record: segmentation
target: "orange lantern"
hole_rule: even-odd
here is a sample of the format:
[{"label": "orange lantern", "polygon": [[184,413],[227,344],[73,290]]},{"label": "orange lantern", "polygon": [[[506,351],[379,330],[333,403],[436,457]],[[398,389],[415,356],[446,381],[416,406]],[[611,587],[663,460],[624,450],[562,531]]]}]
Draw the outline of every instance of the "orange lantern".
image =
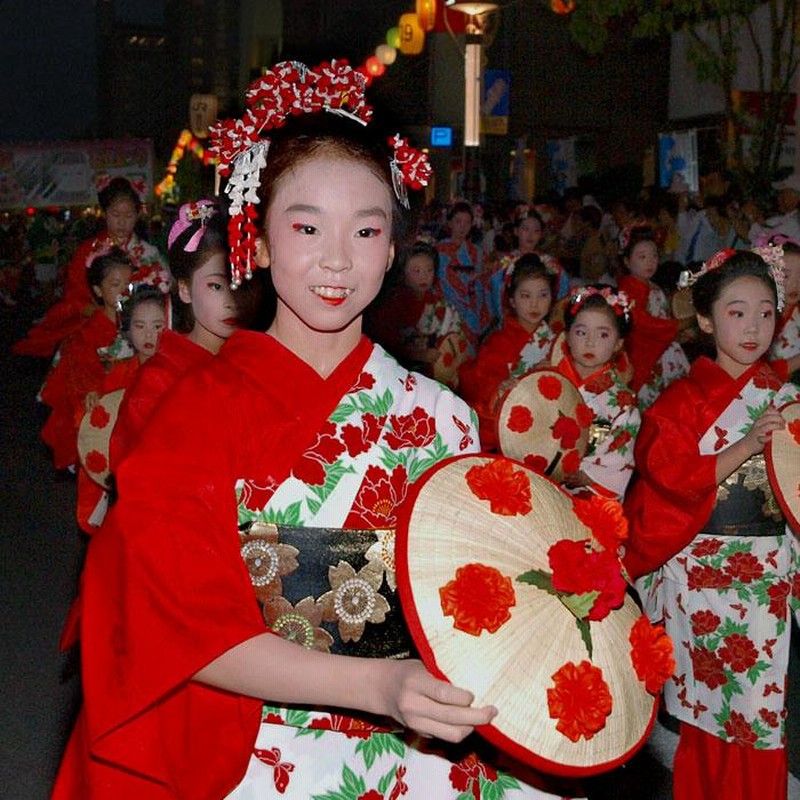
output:
[{"label": "orange lantern", "polygon": [[204,138],[208,136],[208,128],[217,120],[218,102],[216,95],[212,94],[192,94],[190,98],[189,107],[189,113],[191,132],[198,138]]},{"label": "orange lantern", "polygon": [[554,13],[561,15],[567,15],[571,13],[575,10],[576,4],[575,0],[551,0],[551,8]]},{"label": "orange lantern", "polygon": [[436,0],[416,0],[416,14],[420,26],[425,33],[430,32],[434,29],[436,18]]},{"label": "orange lantern", "polygon": [[408,13],[401,16],[398,25],[400,33],[400,41],[399,48],[402,53],[406,55],[416,55],[422,52],[424,46],[425,34],[419,23],[416,13]]},{"label": "orange lantern", "polygon": [[379,77],[385,72],[386,66],[379,60],[377,56],[373,55],[366,59],[365,66],[368,73],[374,77]]}]

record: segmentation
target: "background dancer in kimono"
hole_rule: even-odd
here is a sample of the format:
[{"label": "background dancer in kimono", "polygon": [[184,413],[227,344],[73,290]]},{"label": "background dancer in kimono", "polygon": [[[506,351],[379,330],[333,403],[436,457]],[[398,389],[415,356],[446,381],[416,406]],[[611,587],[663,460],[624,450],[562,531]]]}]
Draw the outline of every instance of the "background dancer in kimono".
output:
[{"label": "background dancer in kimono", "polygon": [[636,395],[631,391],[620,372],[618,362],[621,356],[625,367],[624,343],[631,326],[631,310],[627,296],[606,285],[581,287],[569,298],[564,315],[566,332],[555,341],[548,363],[571,380],[579,389],[583,400],[593,412],[588,453],[582,458],[580,471],[566,475],[565,484],[572,493],[591,492],[622,501],[634,469],[634,446],[640,423],[640,415]]},{"label": "background dancer in kimono", "polygon": [[784,307],[777,324],[775,337],[770,352],[771,359],[782,359],[787,361],[790,379],[800,385],[800,242],[781,235],[775,235],[767,242],[778,245],[783,249],[784,293]]},{"label": "background dancer in kimono", "polygon": [[230,176],[232,271],[237,284],[254,264],[270,270],[279,301],[267,334],[237,330],[208,365],[185,376],[164,400],[141,441],[118,468],[119,499],[90,545],[84,572],[81,635],[85,705],[69,743],[55,789],[54,798],[334,798],[348,787],[365,796],[538,798],[547,795],[477,759],[470,749],[455,764],[403,729],[454,744],[494,717],[495,708],[471,708],[471,693],[432,677],[410,651],[394,593],[393,527],[410,484],[439,459],[477,449],[477,433],[470,408],[442,385],[406,370],[361,334],[362,311],[377,294],[392,262],[406,189],[427,183],[427,159],[397,135],[376,145],[364,123],[372,112],[363,100],[364,77],[339,61],[312,69],[284,61],[252,84],[245,139],[241,120],[226,121],[215,128],[215,149]]},{"label": "background dancer in kimono", "polygon": [[[689,376],[676,382],[645,412],[635,450],[637,473],[624,503],[630,526],[626,563],[632,577],[647,575],[636,584],[652,619],[662,619],[676,646],[677,673],[665,687],[666,709],[681,721],[680,736],[674,764],[674,797],[679,800],[719,797],[734,800],[787,797],[787,761],[785,748],[786,684],[791,627],[792,585],[798,569],[797,544],[785,524],[768,481],[762,452],[772,433],[786,424],[777,408],[800,395],[798,387],[784,382],[766,360],[780,306],[774,275],[781,275],[753,251],[723,251],[706,264],[692,291],[701,330],[714,337],[716,360],[701,356],[693,364]],[[761,251],[777,266],[781,255],[767,247]]]}]

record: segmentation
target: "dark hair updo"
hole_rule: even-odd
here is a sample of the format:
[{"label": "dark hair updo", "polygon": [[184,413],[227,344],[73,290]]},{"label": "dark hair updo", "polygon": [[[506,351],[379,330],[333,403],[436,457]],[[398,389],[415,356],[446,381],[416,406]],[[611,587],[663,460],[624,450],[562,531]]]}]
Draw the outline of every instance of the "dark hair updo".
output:
[{"label": "dark hair updo", "polygon": [[512,298],[520,284],[525,280],[531,278],[540,278],[545,280],[551,292],[551,296],[555,299],[557,276],[556,272],[549,269],[541,257],[533,253],[529,253],[520,257],[515,261],[509,277],[506,282],[505,289],[507,299]]},{"label": "dark hair updo", "polygon": [[[607,297],[600,293],[604,291],[610,293],[612,297],[618,296],[611,286],[604,284],[592,284],[578,290],[570,296],[564,311],[564,319],[565,331],[569,331],[580,313],[587,310],[598,310],[603,312],[614,321],[620,338],[624,339],[631,331],[631,320],[630,313],[625,313],[610,305]],[[597,290],[587,294],[581,294],[587,289]]]},{"label": "dark hair updo", "polygon": [[[135,271],[135,267],[130,257],[125,251],[120,248],[115,246],[109,250],[94,257],[87,268],[86,272],[88,283],[90,287],[99,287],[104,279],[114,267],[128,267],[131,271],[131,275]],[[102,305],[103,301],[92,292],[92,295],[97,303]]]},{"label": "dark hair updo", "polygon": [[657,245],[654,228],[650,225],[641,224],[633,226],[630,230],[628,237],[620,254],[624,260],[630,257],[634,249],[639,243],[650,241]]},{"label": "dark hair updo", "polygon": [[98,194],[98,201],[103,211],[106,211],[113,202],[118,199],[123,198],[130,200],[138,212],[142,206],[142,201],[139,195],[134,188],[130,181],[123,177],[117,176],[110,181]]},{"label": "dark hair updo", "polygon": [[166,299],[167,295],[158,288],[148,284],[139,284],[133,287],[129,296],[123,299],[121,307],[120,329],[127,334],[130,332],[131,321],[135,308],[147,302],[156,302],[166,314]]},{"label": "dark hair updo", "polygon": [[712,307],[724,289],[735,280],[741,277],[753,277],[762,281],[770,289],[777,308],[778,297],[777,288],[771,270],[762,257],[752,251],[743,250],[735,252],[727,257],[720,266],[710,269],[699,277],[694,284],[692,290],[692,297],[694,306],[697,313],[705,317],[710,317],[712,313]]}]

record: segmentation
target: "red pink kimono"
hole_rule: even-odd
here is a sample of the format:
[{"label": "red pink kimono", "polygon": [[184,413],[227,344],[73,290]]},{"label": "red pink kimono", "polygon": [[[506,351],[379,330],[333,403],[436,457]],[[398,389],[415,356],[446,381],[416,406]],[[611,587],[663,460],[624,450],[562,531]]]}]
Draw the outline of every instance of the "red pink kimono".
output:
[{"label": "red pink kimono", "polygon": [[[89,239],[79,245],[66,268],[64,288],[62,298],[49,309],[44,318],[31,329],[25,338],[13,345],[12,349],[16,354],[43,357],[49,357],[53,355],[59,343],[74,333],[93,312],[96,304],[86,277],[87,265],[96,254],[110,248],[113,244],[105,231],[97,236]],[[127,252],[136,268],[132,281],[158,284],[169,281],[169,272],[164,259],[157,248],[133,234],[123,249]]]},{"label": "red pink kimono", "polygon": [[[583,400],[595,414],[590,430],[589,449],[581,461],[580,470],[591,480],[590,485],[567,491],[574,492],[586,490],[622,501],[634,469],[634,448],[641,421],[636,395],[631,391],[618,370],[616,360],[603,366],[585,379],[578,374],[568,350],[566,336],[562,335],[555,341],[549,361],[552,366],[573,382],[578,387]],[[627,359],[622,359],[623,366],[627,365]]]},{"label": "red pink kimono", "polygon": [[[265,630],[302,632],[309,646],[327,650],[337,630],[356,644],[383,620],[386,599],[394,593],[393,526],[409,487],[429,466],[450,455],[477,450],[477,435],[471,411],[440,384],[406,371],[366,337],[326,380],[268,335],[238,330],[208,365],[190,372],[164,399],[138,446],[118,466],[119,499],[89,546],[83,578],[82,650],[85,704],[65,754],[53,798],[218,800],[223,797],[339,798],[345,785],[358,796],[413,797],[538,797],[541,793],[471,758],[458,765],[417,748],[372,722],[302,707],[278,708],[194,682],[191,676],[222,653]],[[300,551],[280,541],[286,527],[335,542],[355,526],[371,543],[358,570],[325,548]],[[311,589],[305,601],[291,604],[281,587],[318,559],[326,586]],[[334,599],[356,587],[355,607],[345,616]]]},{"label": "red pink kimono", "polygon": [[497,448],[496,422],[500,402],[511,381],[525,374],[547,357],[552,346],[554,337],[546,321],[542,321],[534,332],[528,332],[514,316],[508,314],[501,329],[492,333],[480,347],[476,358],[465,363],[459,371],[459,393],[476,411],[478,415],[482,447],[486,452]]},{"label": "red pink kimono", "polygon": [[626,349],[633,365],[633,376],[629,385],[638,394],[640,406],[643,410],[653,403],[663,389],[673,381],[687,374],[689,370],[689,362],[677,339],[679,323],[670,317],[669,303],[662,289],[651,281],[646,281],[626,273],[618,278],[618,288],[626,293],[633,304],[631,315],[632,323],[630,334],[626,338]]},{"label": "red pink kimono", "polygon": [[676,672],[665,688],[666,707],[683,724],[675,769],[676,798],[712,798],[724,784],[726,798],[786,798],[785,750],[786,684],[791,622],[789,611],[800,599],[798,544],[785,525],[769,484],[762,454],[752,457],[718,486],[715,480],[716,453],[740,439],[768,404],[781,405],[800,396],[798,387],[784,383],[765,361],[756,364],[735,380],[713,361],[702,356],[693,363],[689,376],[671,385],[644,415],[635,450],[638,475],[628,492],[624,508],[631,524],[625,564],[636,581],[646,610],[653,620],[663,620],[675,645]]},{"label": "red pink kimono", "polygon": [[117,325],[109,319],[99,306],[95,305],[96,312],[60,347],[40,394],[42,402],[51,408],[51,412],[42,430],[41,437],[52,450],[56,469],[65,469],[77,463],[77,432],[85,410],[85,398],[90,391],[101,391],[106,375],[106,369],[97,350],[111,346],[117,336]]},{"label": "red pink kimono", "polygon": [[795,305],[785,311],[781,318],[770,352],[770,359],[787,360],[800,356],[800,306]]}]

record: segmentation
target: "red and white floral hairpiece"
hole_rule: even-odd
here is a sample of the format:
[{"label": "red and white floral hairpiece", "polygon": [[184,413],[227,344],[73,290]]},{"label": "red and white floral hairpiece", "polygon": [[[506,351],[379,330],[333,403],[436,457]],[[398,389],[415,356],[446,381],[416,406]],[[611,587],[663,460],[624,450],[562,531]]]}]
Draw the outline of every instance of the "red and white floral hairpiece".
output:
[{"label": "red and white floral hairpiece", "polygon": [[631,310],[634,304],[624,291],[616,291],[610,286],[599,288],[592,286],[580,287],[580,289],[569,298],[568,306],[571,314],[577,315],[586,300],[593,295],[600,295],[617,316],[622,316],[627,323],[630,319]]},{"label": "red and white floral hairpiece", "polygon": [[[366,76],[348,65],[345,60],[332,60],[311,68],[297,61],[280,62],[251,84],[246,94],[247,110],[242,118],[218,121],[210,130],[212,142],[209,150],[217,156],[219,174],[229,178],[225,190],[230,199],[229,240],[232,284],[234,288],[252,275],[257,232],[255,223],[261,171],[265,166],[271,140],[262,137],[263,132],[282,127],[290,117],[323,111],[343,116],[366,126],[372,115],[372,108],[365,102]],[[426,155],[410,148],[405,140],[397,135],[389,140],[395,151],[390,163],[394,187],[399,200],[407,205],[406,187],[419,188],[426,185],[430,176],[430,167]]]}]

